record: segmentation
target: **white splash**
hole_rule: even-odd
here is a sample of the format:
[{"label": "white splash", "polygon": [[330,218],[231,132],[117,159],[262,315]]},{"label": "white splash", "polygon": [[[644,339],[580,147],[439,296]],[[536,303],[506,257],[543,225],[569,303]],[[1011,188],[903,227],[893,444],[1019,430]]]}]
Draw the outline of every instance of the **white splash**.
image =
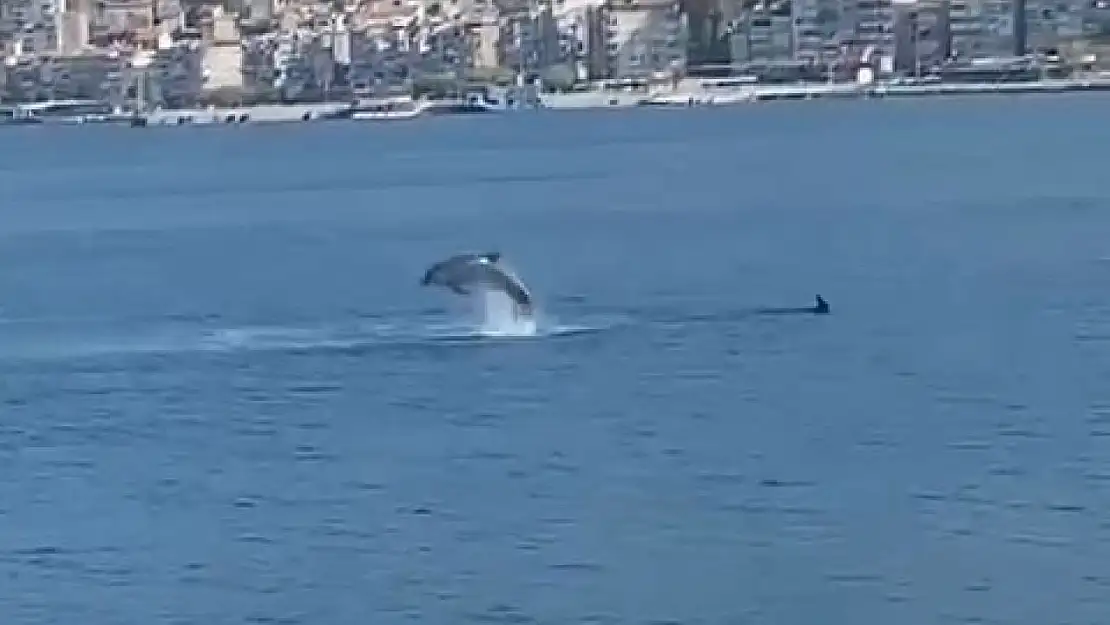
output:
[{"label": "white splash", "polygon": [[521,337],[535,336],[537,332],[537,323],[534,315],[530,316],[521,316],[516,313],[516,305],[504,292],[492,290],[486,290],[477,294],[480,318],[479,333],[488,336]]}]

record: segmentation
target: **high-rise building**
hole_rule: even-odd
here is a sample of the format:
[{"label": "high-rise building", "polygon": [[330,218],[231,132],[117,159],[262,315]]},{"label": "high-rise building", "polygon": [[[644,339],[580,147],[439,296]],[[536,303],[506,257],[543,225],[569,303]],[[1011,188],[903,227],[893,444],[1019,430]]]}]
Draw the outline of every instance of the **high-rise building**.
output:
[{"label": "high-rise building", "polygon": [[55,16],[59,11],[59,0],[0,0],[0,40],[7,52],[20,56],[28,56],[47,53],[56,53],[58,47],[57,34],[58,23]]},{"label": "high-rise building", "polygon": [[86,2],[60,0],[57,5],[55,14],[56,42],[56,53],[65,56],[75,55],[81,52],[89,42],[90,24],[88,6]]},{"label": "high-rise building", "polygon": [[1024,27],[1020,43],[1024,52],[1032,52],[1058,50],[1083,37],[1085,33],[1085,19],[1089,13],[1089,9],[1094,3],[1077,0],[1021,0],[1015,8],[1024,18]]},{"label": "high-rise building", "polygon": [[1019,2],[1014,0],[950,0],[949,17],[951,36],[951,53],[958,60],[1011,57],[1023,52],[1020,36],[1022,22],[1018,18]]},{"label": "high-rise building", "polygon": [[844,30],[841,25],[842,5],[841,0],[794,0],[791,4],[794,31],[793,36],[796,59],[817,64],[824,64],[840,56],[840,38]]},{"label": "high-rise building", "polygon": [[670,0],[655,0],[651,2],[639,2],[627,1],[607,3],[603,8],[603,29],[610,76],[617,79],[654,77],[684,68],[686,63],[687,31],[686,16],[679,11],[677,3]]},{"label": "high-rise building", "polygon": [[895,69],[899,72],[912,75],[926,73],[931,68],[943,64],[949,55],[951,38],[949,30],[949,9],[947,0],[918,0],[911,3],[895,4]]},{"label": "high-rise building", "polygon": [[94,36],[105,36],[112,37],[124,35],[136,35],[142,37],[149,37],[154,34],[153,26],[155,19],[155,0],[94,0],[92,8],[91,23],[91,31]]},{"label": "high-rise building", "polygon": [[892,0],[843,0],[841,26],[844,30],[840,40],[853,51],[852,55],[854,59],[866,64],[874,64],[877,60],[881,74],[893,69],[893,62],[895,45],[894,28],[894,8]]},{"label": "high-rise building", "polygon": [[739,14],[733,18],[729,40],[731,61],[735,63],[768,62],[777,62],[793,60],[795,56],[795,30],[790,1],[784,0],[770,5],[761,3],[748,8],[742,8]]}]

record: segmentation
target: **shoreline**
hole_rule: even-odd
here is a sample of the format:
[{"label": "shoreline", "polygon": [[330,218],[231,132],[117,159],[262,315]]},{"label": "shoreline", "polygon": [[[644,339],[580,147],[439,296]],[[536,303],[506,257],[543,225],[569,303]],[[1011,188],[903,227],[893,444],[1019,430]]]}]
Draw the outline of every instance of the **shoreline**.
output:
[{"label": "shoreline", "polygon": [[[739,106],[784,100],[859,100],[893,98],[936,98],[956,96],[1094,93],[1110,91],[1110,77],[1094,77],[1089,79],[1050,79],[1027,82],[997,83],[944,83],[908,84],[895,82],[866,84],[850,83],[829,83],[777,85],[712,86],[715,81],[687,79],[672,89],[645,91],[594,90],[539,95],[539,107],[513,110],[501,107],[489,107],[476,112],[487,115],[506,114],[535,110],[557,111],[644,108],[663,108],[678,109]],[[49,120],[29,124],[37,126],[104,124],[138,127],[235,125],[309,123],[333,120],[348,123],[380,123],[416,120],[428,116],[474,115],[475,111],[454,111],[436,101],[418,103],[413,111],[367,115],[352,117],[352,103],[269,104],[199,109],[164,109],[133,116],[114,116],[110,119],[83,120],[79,119]]]},{"label": "shoreline", "polygon": [[856,100],[888,98],[931,98],[951,96],[988,95],[1049,94],[1110,91],[1110,78],[1050,79],[1027,82],[997,83],[927,83],[923,84],[885,83],[862,84],[852,83],[837,83],[719,87],[709,86],[714,81],[700,81],[673,89],[651,93],[610,92],[596,91],[541,96],[547,108],[558,109],[653,107],[665,107],[678,108],[731,106],[785,100]]}]

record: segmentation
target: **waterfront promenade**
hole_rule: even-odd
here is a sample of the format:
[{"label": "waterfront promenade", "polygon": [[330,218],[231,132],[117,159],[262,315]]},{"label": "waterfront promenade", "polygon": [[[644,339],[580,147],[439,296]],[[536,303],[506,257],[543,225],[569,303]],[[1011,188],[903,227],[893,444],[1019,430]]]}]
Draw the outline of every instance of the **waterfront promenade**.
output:
[{"label": "waterfront promenade", "polygon": [[[1050,79],[1037,81],[1002,83],[949,83],[937,82],[912,84],[895,82],[884,82],[868,84],[848,83],[820,83],[775,85],[713,86],[720,81],[683,81],[677,88],[658,90],[638,94],[594,92],[588,94],[575,94],[572,105],[566,108],[595,108],[629,106],[721,106],[780,100],[852,99],[892,97],[928,97],[962,95],[1007,95],[1035,93],[1091,92],[1110,90],[1110,77],[1101,76],[1088,78]],[[545,98],[545,104],[552,108],[560,108],[560,96]]]},{"label": "waterfront promenade", "polygon": [[[669,107],[674,108],[734,106],[783,100],[871,99],[884,98],[920,98],[952,96],[1042,94],[1110,91],[1110,76],[1092,77],[1001,83],[951,83],[937,82],[909,83],[893,81],[867,84],[851,83],[821,83],[764,85],[760,84],[721,86],[722,81],[687,79],[672,87],[643,90],[620,90],[596,88],[577,92],[540,95],[538,108],[550,110],[619,109],[637,107]],[[411,120],[422,117],[427,107],[415,106],[415,112],[393,116],[381,114],[373,119],[351,119],[353,104],[342,102],[309,104],[269,104],[235,107],[212,107],[201,109],[161,109],[132,116],[115,116],[108,119],[82,119],[78,116],[63,116],[45,121],[59,123],[112,123],[142,127],[311,122],[339,119],[357,123]],[[495,102],[484,109],[489,113],[522,109]]]}]

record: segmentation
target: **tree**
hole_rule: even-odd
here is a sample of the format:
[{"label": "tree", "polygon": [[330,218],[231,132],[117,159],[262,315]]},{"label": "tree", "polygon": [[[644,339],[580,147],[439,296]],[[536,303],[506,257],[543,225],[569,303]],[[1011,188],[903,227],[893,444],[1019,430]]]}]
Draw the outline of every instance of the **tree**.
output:
[{"label": "tree", "polygon": [[467,70],[466,75],[466,79],[476,83],[506,85],[511,84],[514,78],[513,71],[503,68],[472,68]]},{"label": "tree", "polygon": [[418,99],[426,96],[430,98],[442,98],[455,95],[459,92],[460,82],[454,75],[440,74],[438,75],[424,75],[413,78],[412,83],[412,97]]},{"label": "tree", "polygon": [[573,67],[568,64],[557,64],[548,67],[543,70],[540,75],[545,89],[553,91],[567,91],[574,87],[577,81],[576,73]]},{"label": "tree", "polygon": [[221,107],[233,107],[242,105],[246,95],[244,89],[237,87],[220,87],[207,92],[201,97],[201,101],[206,104]]},{"label": "tree", "polygon": [[233,86],[217,88],[209,91],[202,96],[201,102],[205,104],[223,108],[244,106],[275,101],[279,100],[278,94],[272,89],[248,89]]}]

